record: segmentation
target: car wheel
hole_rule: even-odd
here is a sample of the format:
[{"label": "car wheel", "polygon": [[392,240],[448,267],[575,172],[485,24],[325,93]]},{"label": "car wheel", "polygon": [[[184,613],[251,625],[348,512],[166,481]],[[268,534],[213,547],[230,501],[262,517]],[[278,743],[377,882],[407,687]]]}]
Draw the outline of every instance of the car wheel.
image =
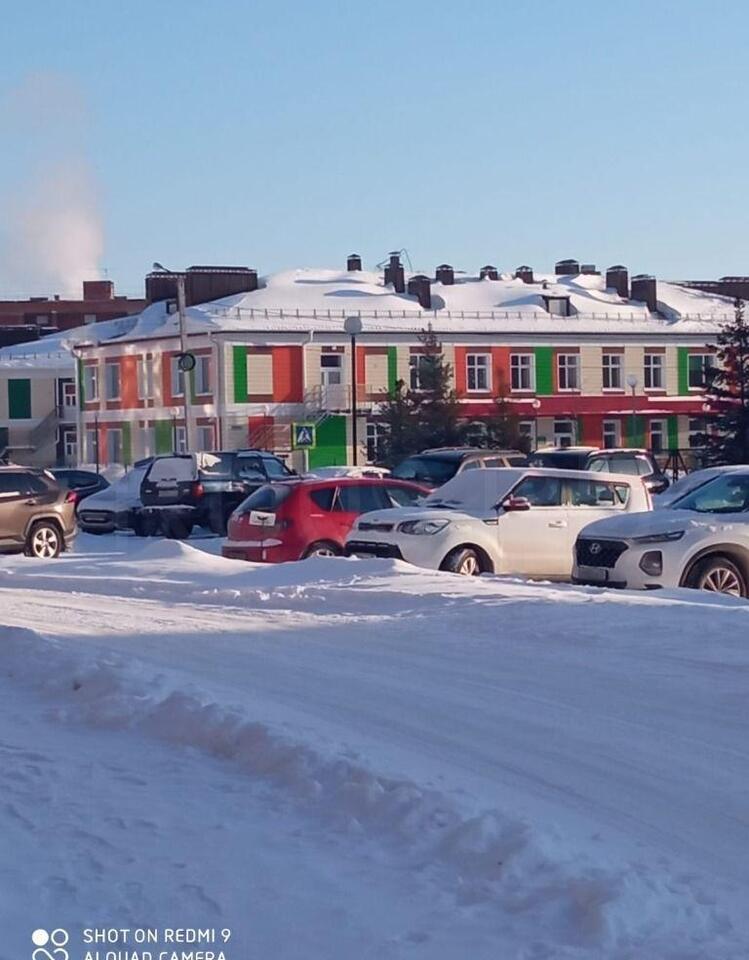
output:
[{"label": "car wheel", "polygon": [[170,539],[183,540],[188,538],[192,532],[193,528],[193,522],[180,517],[172,517],[165,521],[162,521],[164,528],[165,536]]},{"label": "car wheel", "polygon": [[336,557],[341,555],[341,549],[335,544],[328,541],[318,541],[309,546],[304,555],[304,559],[311,557]]},{"label": "car wheel", "polygon": [[743,574],[736,564],[725,556],[717,555],[706,559],[699,564],[691,578],[691,585],[698,589],[739,597],[747,597],[747,585]]},{"label": "car wheel", "polygon": [[26,555],[41,559],[53,559],[59,556],[63,547],[62,537],[59,530],[53,523],[42,522],[34,525],[30,531],[25,550]]},{"label": "car wheel", "polygon": [[442,565],[442,569],[451,572],[466,576],[478,576],[481,572],[481,564],[479,555],[474,549],[468,548],[457,548],[448,555]]}]

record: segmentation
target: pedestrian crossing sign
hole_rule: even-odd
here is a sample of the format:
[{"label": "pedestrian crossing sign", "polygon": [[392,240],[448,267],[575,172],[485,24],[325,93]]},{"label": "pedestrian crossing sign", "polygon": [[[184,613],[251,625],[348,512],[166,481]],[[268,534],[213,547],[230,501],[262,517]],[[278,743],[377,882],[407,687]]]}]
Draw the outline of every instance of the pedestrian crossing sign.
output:
[{"label": "pedestrian crossing sign", "polygon": [[292,423],[292,445],[294,449],[308,449],[315,448],[316,444],[316,427],[314,423],[301,423]]}]

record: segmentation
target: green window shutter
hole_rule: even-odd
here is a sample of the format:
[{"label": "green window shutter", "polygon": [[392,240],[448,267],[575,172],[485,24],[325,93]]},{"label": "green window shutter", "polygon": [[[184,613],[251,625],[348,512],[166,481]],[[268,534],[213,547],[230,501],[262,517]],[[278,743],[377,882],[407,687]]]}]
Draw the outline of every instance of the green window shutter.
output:
[{"label": "green window shutter", "polygon": [[553,348],[549,347],[534,347],[535,361],[536,391],[537,395],[550,395],[554,393],[553,360]]},{"label": "green window shutter", "polygon": [[633,416],[629,415],[626,419],[627,445],[632,447],[643,448],[646,446],[645,439],[645,420],[644,416],[640,415]]},{"label": "green window shutter", "polygon": [[29,379],[14,378],[8,380],[8,401],[9,419],[27,419],[31,418],[31,383]]},{"label": "green window shutter", "polygon": [[677,450],[679,446],[678,433],[678,415],[670,415],[667,422],[668,442],[668,447],[669,451]]},{"label": "green window shutter", "polygon": [[79,406],[82,406],[85,402],[85,394],[83,374],[83,365],[82,360],[78,357],[77,362],[78,397]]},{"label": "green window shutter", "polygon": [[689,394],[688,380],[689,358],[689,348],[683,347],[678,347],[678,395],[685,396]]},{"label": "green window shutter", "polygon": [[388,358],[388,390],[391,394],[395,390],[398,377],[397,376],[397,347],[389,347],[387,356]]},{"label": "green window shutter", "polygon": [[315,448],[309,450],[308,456],[310,470],[316,467],[346,465],[348,452],[347,441],[347,417],[338,415],[326,417],[317,427]]},{"label": "green window shutter", "polygon": [[172,420],[157,420],[154,424],[155,454],[167,454],[172,452],[173,444],[173,427]]},{"label": "green window shutter", "polygon": [[131,424],[128,422],[122,422],[122,450],[123,464],[128,467],[132,462],[132,451]]},{"label": "green window shutter", "polygon": [[233,346],[233,353],[234,395],[234,403],[247,403],[248,393],[247,370],[247,348],[244,346]]}]

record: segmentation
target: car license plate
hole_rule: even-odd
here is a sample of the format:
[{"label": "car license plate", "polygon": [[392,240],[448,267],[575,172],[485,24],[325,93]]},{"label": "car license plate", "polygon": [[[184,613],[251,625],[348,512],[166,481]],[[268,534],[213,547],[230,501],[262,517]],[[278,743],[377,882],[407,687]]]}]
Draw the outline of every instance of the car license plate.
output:
[{"label": "car license plate", "polygon": [[250,511],[249,520],[250,525],[265,526],[274,526],[276,521],[276,517],[275,513],[272,513],[260,511]]},{"label": "car license plate", "polygon": [[585,566],[580,568],[580,579],[604,583],[608,580],[609,571],[606,568]]}]

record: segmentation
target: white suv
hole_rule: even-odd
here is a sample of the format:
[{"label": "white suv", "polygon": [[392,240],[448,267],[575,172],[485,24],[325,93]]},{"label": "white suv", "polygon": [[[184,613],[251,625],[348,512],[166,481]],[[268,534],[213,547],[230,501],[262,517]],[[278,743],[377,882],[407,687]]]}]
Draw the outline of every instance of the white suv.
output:
[{"label": "white suv", "polygon": [[486,572],[519,574],[550,579],[568,579],[571,575],[573,546],[579,530],[595,519],[651,509],[650,497],[640,477],[567,470],[503,468],[463,472],[426,499],[421,506],[372,512],[360,517],[347,538],[346,551],[349,555],[399,558],[419,566],[470,575]]},{"label": "white suv", "polygon": [[645,589],[685,586],[742,597],[749,597],[749,466],[720,474],[707,483],[688,493],[672,505],[643,516],[611,519],[593,523],[582,531],[576,543],[576,560],[572,578],[578,583]]}]

